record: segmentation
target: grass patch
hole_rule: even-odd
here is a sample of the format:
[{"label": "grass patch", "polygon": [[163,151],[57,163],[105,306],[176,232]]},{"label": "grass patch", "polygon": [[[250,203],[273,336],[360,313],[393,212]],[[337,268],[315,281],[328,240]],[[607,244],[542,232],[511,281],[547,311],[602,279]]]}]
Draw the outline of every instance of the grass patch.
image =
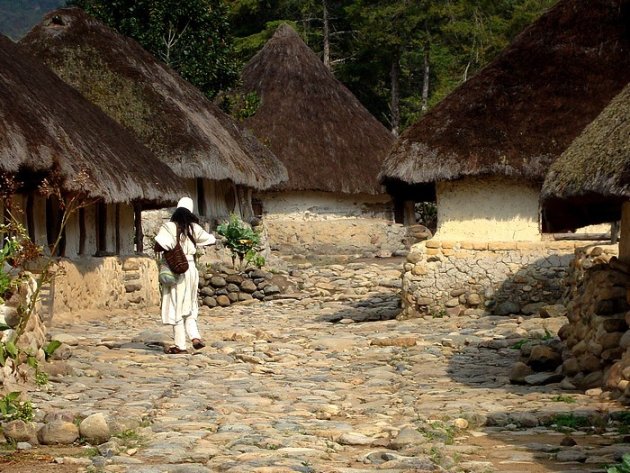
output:
[{"label": "grass patch", "polygon": [[546,425],[551,427],[558,431],[563,432],[588,428],[601,427],[600,423],[596,422],[595,420],[585,416],[576,415],[572,413],[567,413],[563,414],[559,414],[551,418],[546,424]]},{"label": "grass patch", "polygon": [[573,396],[567,395],[556,395],[558,396],[554,396],[551,400],[555,402],[561,402],[570,404],[578,402],[577,401]]}]

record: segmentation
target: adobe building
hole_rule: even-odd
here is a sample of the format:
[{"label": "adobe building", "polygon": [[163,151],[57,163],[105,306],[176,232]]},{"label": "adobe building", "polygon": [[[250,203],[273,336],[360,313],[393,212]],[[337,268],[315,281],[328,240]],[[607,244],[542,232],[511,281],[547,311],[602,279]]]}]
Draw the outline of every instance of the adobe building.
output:
[{"label": "adobe building", "polygon": [[570,230],[581,226],[614,220],[621,220],[619,245],[592,246],[579,251],[572,265],[570,290],[566,302],[569,322],[558,332],[566,345],[563,355],[563,372],[575,386],[582,388],[602,387],[623,402],[630,404],[630,150],[630,83],[583,132],[551,167],[543,185],[541,197],[544,217],[551,230]]},{"label": "adobe building", "polygon": [[[186,182],[179,194],[191,196],[195,203],[195,212],[215,223],[235,213],[248,222],[252,217],[251,200],[252,191],[265,189],[287,179],[286,170],[273,154],[250,134],[244,133],[234,121],[214,105],[196,88],[141,47],[137,42],[118,33],[77,8],[63,8],[50,13],[19,42],[51,67],[60,77],[124,126]],[[155,234],[161,218],[168,218],[171,213],[165,212],[146,232]]]},{"label": "adobe building", "polygon": [[434,238],[413,248],[405,277],[406,313],[421,313],[446,305],[449,312],[476,311],[520,312],[525,305],[557,301],[563,289],[556,283],[565,275],[575,247],[583,243],[553,241],[541,217],[539,198],[543,179],[549,167],[625,85],[630,78],[630,40],[625,2],[618,0],[598,0],[586,3],[576,0],[561,0],[526,29],[491,63],[453,92],[401,135],[382,166],[381,177],[392,196],[405,192],[408,198],[422,200],[423,195],[436,194],[438,227]]},{"label": "adobe building", "polygon": [[[61,258],[59,265],[62,270],[55,279],[51,297],[58,309],[74,309],[90,307],[118,307],[130,304],[157,304],[157,266],[152,259],[135,257],[138,228],[141,224],[134,208],[172,204],[178,197],[182,182],[129,132],[95,106],[24,49],[7,38],[0,35],[0,173],[4,176],[0,214],[5,223],[12,218],[21,222],[33,242],[41,246],[48,255]],[[60,225],[64,210],[56,194],[46,195],[38,191],[44,179],[54,182],[66,202],[76,196],[86,205],[70,216],[61,237],[61,243],[54,249],[54,243],[60,234]],[[16,187],[8,188],[8,181],[14,181]]]},{"label": "adobe building", "polygon": [[390,254],[403,247],[404,227],[394,224],[394,206],[391,198],[377,180],[381,164],[393,141],[391,133],[370,114],[344,85],[336,79],[330,71],[289,25],[284,24],[258,53],[246,65],[242,74],[242,94],[255,94],[260,102],[254,114],[244,120],[244,124],[281,159],[288,171],[288,180],[256,194],[272,247],[286,254]]}]

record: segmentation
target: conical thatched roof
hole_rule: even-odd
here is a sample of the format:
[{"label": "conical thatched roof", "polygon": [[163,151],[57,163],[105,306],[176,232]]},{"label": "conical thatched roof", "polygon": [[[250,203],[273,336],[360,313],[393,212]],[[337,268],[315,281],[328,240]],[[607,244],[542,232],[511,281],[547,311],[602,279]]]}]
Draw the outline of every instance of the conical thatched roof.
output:
[{"label": "conical thatched roof", "polygon": [[490,64],[458,88],[416,123],[404,132],[387,158],[380,176],[389,184],[402,181],[408,183],[429,183],[471,176],[496,175],[541,182],[549,166],[569,145],[587,124],[591,122],[630,79],[630,2],[626,0],[560,0],[556,5],[518,36],[512,44]]},{"label": "conical thatched roof", "polygon": [[255,92],[262,101],[254,116],[245,120],[245,124],[279,157],[288,169],[289,181],[279,186],[277,190],[311,190],[350,193],[381,193],[377,178],[382,161],[393,141],[392,135],[366,110],[346,87],[338,81],[290,26],[282,25],[264,47],[246,65],[242,75],[244,92]]},{"label": "conical thatched roof", "polygon": [[[54,169],[59,170],[64,181],[63,186],[66,191],[86,192],[89,197],[102,198],[107,202],[125,202],[136,200],[167,204],[176,200],[182,185],[179,179],[130,133],[62,80],[47,67],[9,39],[0,34],[0,170],[13,174],[40,173],[44,175]],[[87,182],[76,179],[85,173],[89,176]]]},{"label": "conical thatched roof", "polygon": [[572,229],[590,224],[619,220],[622,201],[630,201],[630,83],[624,89],[584,131],[551,167],[543,185],[542,196],[545,221],[551,231]]},{"label": "conical thatched roof", "polygon": [[66,81],[75,87],[112,117],[132,131],[145,145],[151,149],[180,176],[188,178],[228,179],[236,183],[259,189],[274,185],[286,179],[286,171],[274,155],[260,143],[242,135],[237,125],[205,97],[201,92],[147,52],[136,42],[117,33],[77,8],[64,8],[49,14],[20,42],[43,60]]}]

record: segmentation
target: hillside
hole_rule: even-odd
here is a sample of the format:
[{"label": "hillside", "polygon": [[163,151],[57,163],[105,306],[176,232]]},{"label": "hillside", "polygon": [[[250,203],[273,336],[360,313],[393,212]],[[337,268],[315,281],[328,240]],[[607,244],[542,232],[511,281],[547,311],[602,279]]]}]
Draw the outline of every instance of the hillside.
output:
[{"label": "hillside", "polygon": [[0,0],[0,33],[5,35],[16,41],[26,34],[32,27],[42,19],[45,14],[65,4],[65,0]]}]

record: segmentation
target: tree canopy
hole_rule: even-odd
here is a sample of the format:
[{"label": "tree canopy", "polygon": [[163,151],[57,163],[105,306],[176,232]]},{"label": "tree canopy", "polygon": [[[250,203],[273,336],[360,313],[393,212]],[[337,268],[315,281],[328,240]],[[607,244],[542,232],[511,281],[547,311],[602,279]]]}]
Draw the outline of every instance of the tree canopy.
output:
[{"label": "tree canopy", "polygon": [[337,77],[349,87],[372,113],[392,130],[402,130],[468,78],[485,65],[525,27],[557,1],[549,0],[394,0],[225,0],[230,9],[230,22],[234,27],[236,50],[241,60],[247,60],[270,38],[279,23],[288,22],[298,30],[308,45],[323,57]]},{"label": "tree canopy", "polygon": [[70,0],[67,4],[78,6],[121,33],[137,40],[144,48],[179,72],[182,76],[201,90],[210,98],[214,97],[219,90],[229,88],[238,77],[237,63],[234,58],[226,5],[222,0]]}]

